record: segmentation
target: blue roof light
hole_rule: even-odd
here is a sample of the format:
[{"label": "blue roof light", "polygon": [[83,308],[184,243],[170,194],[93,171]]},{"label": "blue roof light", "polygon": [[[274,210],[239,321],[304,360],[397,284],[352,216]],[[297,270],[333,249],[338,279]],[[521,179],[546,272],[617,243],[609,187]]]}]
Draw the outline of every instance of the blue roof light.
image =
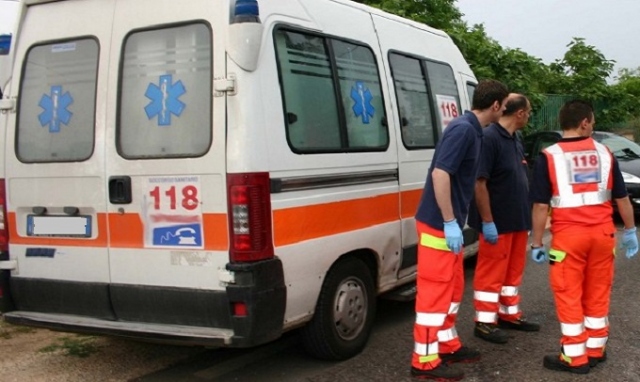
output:
[{"label": "blue roof light", "polygon": [[259,16],[259,8],[257,0],[236,0],[235,7],[235,16]]},{"label": "blue roof light", "polygon": [[12,36],[13,35],[10,34],[6,35],[0,35],[0,55],[8,55],[10,50],[11,44]]}]

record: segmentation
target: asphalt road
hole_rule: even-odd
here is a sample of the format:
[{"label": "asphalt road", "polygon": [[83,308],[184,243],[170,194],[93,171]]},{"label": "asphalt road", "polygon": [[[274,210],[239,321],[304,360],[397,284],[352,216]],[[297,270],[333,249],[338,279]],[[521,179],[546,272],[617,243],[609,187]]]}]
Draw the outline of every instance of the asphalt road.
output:
[{"label": "asphalt road", "polygon": [[[609,359],[586,375],[574,375],[546,370],[542,366],[542,356],[559,352],[560,331],[548,282],[548,266],[528,262],[521,291],[522,299],[521,306],[528,319],[542,324],[542,330],[537,333],[510,332],[510,339],[507,345],[498,345],[485,342],[473,336],[472,283],[475,263],[474,258],[465,260],[466,289],[457,324],[458,332],[464,344],[482,351],[482,359],[479,363],[461,365],[466,374],[465,381],[484,382],[516,381],[563,382],[579,381],[583,382],[606,381],[627,382],[640,381],[640,298],[637,293],[640,286],[640,256],[630,260],[620,255],[616,261],[616,270],[610,315],[611,332],[607,349]],[[174,367],[134,380],[139,382],[258,381],[306,381],[310,382],[335,381],[412,381],[409,372],[411,352],[413,346],[412,329],[414,318],[413,302],[404,303],[380,300],[373,334],[364,352],[349,360],[338,363],[318,361],[306,355],[300,346],[295,332],[286,335],[278,341],[258,348],[245,350],[222,349],[205,351]]]}]

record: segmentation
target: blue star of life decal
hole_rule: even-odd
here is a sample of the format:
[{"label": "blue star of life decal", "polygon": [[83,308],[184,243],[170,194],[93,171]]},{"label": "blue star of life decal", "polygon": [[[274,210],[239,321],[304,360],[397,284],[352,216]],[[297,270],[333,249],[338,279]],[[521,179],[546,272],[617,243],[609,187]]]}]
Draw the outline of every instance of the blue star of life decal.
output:
[{"label": "blue star of life decal", "polygon": [[161,75],[159,81],[159,86],[152,83],[149,84],[145,94],[145,96],[152,101],[144,108],[149,120],[158,115],[158,126],[171,126],[171,115],[173,114],[179,117],[187,106],[179,99],[186,91],[185,87],[180,80],[174,84],[173,82],[172,75]]},{"label": "blue star of life decal", "polygon": [[39,101],[39,106],[44,110],[38,117],[42,126],[49,125],[49,133],[56,133],[60,132],[60,122],[68,126],[69,123],[73,114],[67,109],[74,101],[69,92],[63,93],[62,86],[52,86],[50,95],[44,94]]},{"label": "blue star of life decal", "polygon": [[364,124],[370,124],[370,117],[374,117],[375,109],[371,103],[373,97],[370,91],[362,81],[356,81],[355,85],[351,88],[351,98],[355,101],[352,109],[356,117],[361,117]]}]

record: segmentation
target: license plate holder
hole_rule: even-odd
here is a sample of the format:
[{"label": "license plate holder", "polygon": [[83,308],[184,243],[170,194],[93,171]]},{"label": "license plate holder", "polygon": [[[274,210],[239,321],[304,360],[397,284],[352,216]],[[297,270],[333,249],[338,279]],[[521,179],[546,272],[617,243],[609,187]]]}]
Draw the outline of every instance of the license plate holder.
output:
[{"label": "license plate holder", "polygon": [[91,237],[92,231],[91,220],[91,216],[82,215],[76,216],[53,215],[49,216],[35,215],[27,215],[27,236],[57,237],[73,237],[84,238]]}]

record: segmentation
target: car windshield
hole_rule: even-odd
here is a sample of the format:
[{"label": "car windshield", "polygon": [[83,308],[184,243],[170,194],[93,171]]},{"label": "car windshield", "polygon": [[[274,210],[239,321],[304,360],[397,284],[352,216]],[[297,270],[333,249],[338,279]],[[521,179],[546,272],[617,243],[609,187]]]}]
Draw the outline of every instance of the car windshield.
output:
[{"label": "car windshield", "polygon": [[603,144],[609,148],[616,158],[621,159],[636,159],[640,158],[640,145],[626,138],[616,135],[612,135],[594,134],[594,138],[599,142]]}]

